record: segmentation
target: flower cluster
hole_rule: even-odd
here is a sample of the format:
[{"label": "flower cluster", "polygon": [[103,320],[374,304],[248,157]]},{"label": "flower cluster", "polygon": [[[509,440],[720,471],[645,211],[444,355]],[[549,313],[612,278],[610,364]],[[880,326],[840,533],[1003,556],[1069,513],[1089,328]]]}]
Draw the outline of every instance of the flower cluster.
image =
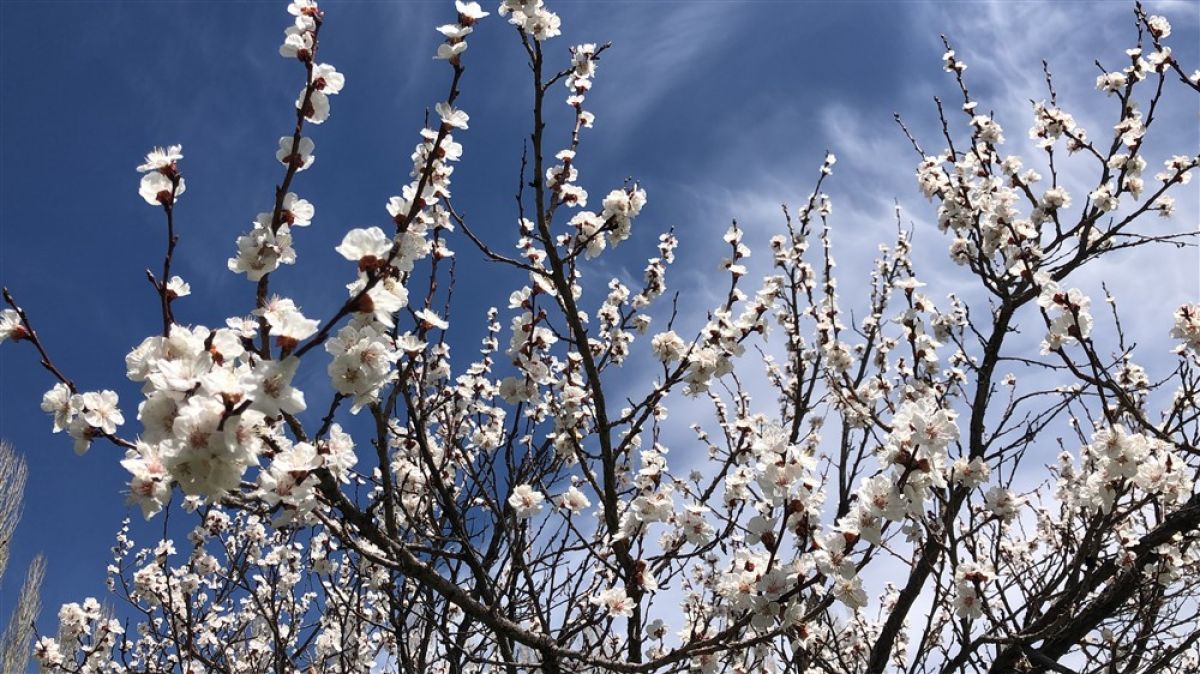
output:
[{"label": "flower cluster", "polygon": [[986,563],[982,564],[974,562],[962,562],[954,571],[955,588],[954,609],[960,617],[971,619],[977,619],[983,616],[983,598],[985,585],[995,579],[995,572]]},{"label": "flower cluster", "polygon": [[1176,310],[1174,316],[1175,322],[1170,334],[1174,338],[1182,341],[1180,349],[1188,349],[1200,355],[1200,304],[1183,304]]},{"label": "flower cluster", "polygon": [[[146,429],[136,449],[130,450],[123,465],[132,473],[131,496],[149,514],[156,512],[170,494],[161,489],[162,481],[176,480],[184,492],[216,499],[237,488],[246,470],[256,464],[266,446],[287,447],[291,443],[283,436],[281,415],[298,413],[306,409],[305,396],[291,385],[299,363],[294,357],[275,360],[260,357],[250,346],[254,333],[242,319],[230,319],[229,327],[212,330],[205,327],[174,326],[168,337],[148,337],[125,358],[129,380],[141,383],[146,400],[139,406],[139,418]],[[272,321],[305,322],[297,309],[280,302],[268,312]],[[280,341],[289,339],[289,326],[283,325]]]},{"label": "flower cluster", "polygon": [[1086,339],[1090,334],[1093,322],[1090,312],[1090,299],[1076,288],[1064,290],[1055,282],[1043,277],[1039,277],[1040,291],[1037,302],[1047,317],[1048,333],[1042,343],[1043,354],[1059,350],[1064,346]]},{"label": "flower cluster", "polygon": [[500,15],[508,17],[510,23],[518,27],[523,33],[531,36],[539,42],[561,35],[561,20],[559,16],[546,8],[544,0],[503,0],[499,10]]},{"label": "flower cluster", "polygon": [[157,147],[147,154],[144,163],[137,167],[138,172],[143,174],[139,188],[139,193],[148,204],[171,207],[186,188],[186,184],[178,168],[177,161],[183,158],[181,145],[172,145],[165,149]]},{"label": "flower cluster", "polygon": [[445,42],[439,45],[435,58],[448,61],[453,65],[459,65],[459,58],[467,49],[466,37],[473,31],[472,27],[476,21],[489,15],[488,11],[484,12],[479,4],[475,2],[464,2],[457,0],[455,4],[458,14],[458,23],[439,26],[437,30],[446,38]]},{"label": "flower cluster", "polygon": [[[1064,483],[1059,486],[1070,505],[1089,511],[1109,513],[1114,510],[1117,500],[1129,494],[1129,487],[1134,486],[1148,494],[1157,495],[1169,502],[1181,503],[1186,501],[1192,489],[1192,481],[1187,472],[1186,465],[1173,449],[1161,442],[1142,433],[1130,433],[1121,425],[1099,429],[1093,434],[1091,443],[1082,448],[1080,469],[1068,468],[1059,472]],[[1070,490],[1065,490],[1068,482],[1072,483]]]},{"label": "flower cluster", "polygon": [[118,406],[119,399],[116,392],[109,390],[79,394],[74,392],[67,384],[58,383],[43,396],[41,409],[53,416],[53,431],[57,433],[66,430],[75,442],[75,452],[80,455],[87,451],[95,436],[115,434],[118,426],[124,424],[124,417]]},{"label": "flower cluster", "polygon": [[541,509],[545,496],[528,484],[522,484],[514,487],[512,495],[508,498],[508,503],[513,509],[518,519],[526,519],[532,517]]}]

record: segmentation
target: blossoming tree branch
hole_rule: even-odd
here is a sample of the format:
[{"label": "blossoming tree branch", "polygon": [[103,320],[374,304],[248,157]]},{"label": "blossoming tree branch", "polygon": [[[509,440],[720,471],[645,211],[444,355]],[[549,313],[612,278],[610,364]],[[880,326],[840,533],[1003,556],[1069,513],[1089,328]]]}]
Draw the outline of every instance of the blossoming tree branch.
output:
[{"label": "blossoming tree branch", "polygon": [[[389,226],[351,229],[336,249],[346,265],[320,272],[347,292],[331,315],[309,316],[273,277],[317,220],[303,187],[318,154],[312,127],[326,122],[345,76],[320,59],[323,13],[314,0],[294,0],[280,53],[299,84],[294,125],[278,142],[279,180],[251,228],[234,241],[227,269],[249,283],[222,326],[183,323],[190,287],[171,267],[187,250],[186,162],[179,145],[152,149],[141,166],[140,196],[163,215],[165,253],[147,273],[162,324],[124,357],[143,398],[132,407],[112,391],[74,380],[52,360],[56,336],[37,332],[37,311],[5,289],[0,336],[40,360],[52,382],[41,405],[79,453],[108,444],[130,476],[128,494],[146,517],[192,518],[190,535],[138,545],[122,527],[108,571],[111,612],[94,599],[61,607],[59,634],[38,640],[34,657],[50,673],[682,672],[915,673],[1099,672],[1184,674],[1200,668],[1200,370],[1200,305],[1165,308],[1160,319],[1178,347],[1140,366],[1111,296],[1097,303],[1074,284],[1079,272],[1118,251],[1188,243],[1192,233],[1167,234],[1176,196],[1198,166],[1195,154],[1172,155],[1157,171],[1148,167],[1146,146],[1181,141],[1150,133],[1162,99],[1200,92],[1200,78],[1171,54],[1169,21],[1136,8],[1130,48],[1100,67],[1095,96],[1112,119],[1087,131],[1059,104],[1048,66],[1045,98],[1032,105],[1033,157],[1005,153],[1005,130],[970,93],[967,65],[947,42],[943,64],[962,100],[936,102],[943,137],[918,138],[897,118],[911,145],[919,190],[935,204],[950,258],[976,281],[969,293],[929,295],[904,230],[880,249],[861,299],[840,297],[831,244],[833,154],[825,156],[808,201],[783,211],[765,275],[755,274],[738,225],[726,231],[725,293],[713,307],[673,303],[665,284],[679,240],[665,230],[636,284],[608,277],[595,260],[628,240],[648,195],[635,181],[588,194],[576,162],[596,121],[586,104],[606,44],[553,48],[561,20],[540,0],[505,0],[499,5],[528,59],[532,114],[510,237],[474,228],[449,191],[470,119],[456,102],[470,81],[468,43],[490,12],[460,1],[435,56],[446,66],[446,92],[417,138],[407,185],[385,203]],[[489,311],[477,354],[450,355],[455,246],[515,271],[525,281]],[[311,364],[327,373],[328,386],[297,389],[297,370]],[[1072,194],[1059,176],[1068,166],[1089,176],[1089,190]],[[547,123],[547,106],[567,104],[574,115],[566,129]],[[687,403],[688,423],[671,418],[668,407]],[[669,430],[695,421],[689,442]]]}]

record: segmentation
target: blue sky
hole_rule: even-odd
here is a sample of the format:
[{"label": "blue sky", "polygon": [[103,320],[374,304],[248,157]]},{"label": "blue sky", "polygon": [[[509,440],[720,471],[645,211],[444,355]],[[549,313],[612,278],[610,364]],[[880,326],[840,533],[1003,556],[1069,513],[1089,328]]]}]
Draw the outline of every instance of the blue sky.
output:
[{"label": "blue sky", "polygon": [[[1043,98],[1039,59],[1049,60],[1063,101],[1095,136],[1114,104],[1093,90],[1095,57],[1115,69],[1133,38],[1132,2],[842,2],[559,2],[549,3],[563,18],[565,33],[547,52],[562,60],[573,43],[613,41],[588,100],[598,126],[585,136],[577,165],[594,199],[633,176],[650,194],[634,236],[597,271],[637,277],[660,232],[674,225],[683,245],[668,284],[702,305],[710,305],[721,234],[736,217],[757,249],[780,226],[779,203],[805,199],[826,148],[840,156],[832,184],[839,256],[848,280],[865,268],[878,243],[894,237],[893,204],[899,201],[916,232],[921,276],[935,279],[939,298],[960,283],[913,179],[914,157],[891,118],[898,111],[930,149],[940,149],[932,95],[953,96],[953,82],[941,69],[940,33],[946,33],[967,61],[971,88],[1019,148],[1029,124],[1029,100]],[[253,307],[252,285],[224,269],[237,235],[268,205],[281,172],[274,156],[277,138],[290,128],[301,69],[275,53],[289,18],[282,2],[6,2],[0,8],[0,278],[29,312],[58,365],[86,389],[115,388],[134,433],[137,390],[124,379],[124,353],[157,327],[159,308],[142,269],[161,264],[164,236],[161,213],[138,198],[136,166],[150,146],[182,142],[188,190],[177,209],[181,241],[175,268],[194,289],[175,309],[180,321],[213,325]],[[439,39],[432,27],[453,20],[450,2],[328,2],[320,56],[348,76],[327,123],[308,130],[316,142],[316,165],[298,178],[293,189],[316,205],[315,225],[296,234],[300,263],[277,274],[273,287],[295,297],[310,317],[332,314],[350,272],[333,248],[347,229],[385,223],[384,203],[406,181],[408,159],[426,110],[444,96],[450,68],[431,59]],[[109,546],[123,516],[141,517],[125,506],[118,450],[100,443],[76,458],[65,435],[53,435],[38,402],[51,383],[25,344],[0,347],[0,433],[27,456],[32,473],[9,575],[0,591],[0,615],[8,615],[25,562],[38,551],[49,557],[41,629],[52,632],[57,605],[102,593]],[[521,147],[529,126],[529,80],[515,31],[495,15],[482,22],[471,40],[460,106],[472,115],[453,185],[455,204],[483,236],[503,249],[515,238],[513,196]],[[1153,268],[1098,267],[1090,274],[1120,281],[1118,295],[1138,319],[1129,327],[1140,341],[1163,343],[1172,307],[1197,296],[1196,253],[1163,251]],[[484,324],[482,308],[507,301],[506,271],[482,263],[461,240],[454,344],[473,350]],[[1200,145],[1195,98],[1176,90],[1162,113],[1159,151],[1192,152]],[[1173,21],[1175,54],[1190,68],[1200,66],[1197,3],[1149,3]],[[1196,189],[1179,195],[1176,229],[1196,226],[1198,207]],[[551,146],[566,144],[567,128],[550,130]],[[550,106],[565,119],[566,105]]]}]

